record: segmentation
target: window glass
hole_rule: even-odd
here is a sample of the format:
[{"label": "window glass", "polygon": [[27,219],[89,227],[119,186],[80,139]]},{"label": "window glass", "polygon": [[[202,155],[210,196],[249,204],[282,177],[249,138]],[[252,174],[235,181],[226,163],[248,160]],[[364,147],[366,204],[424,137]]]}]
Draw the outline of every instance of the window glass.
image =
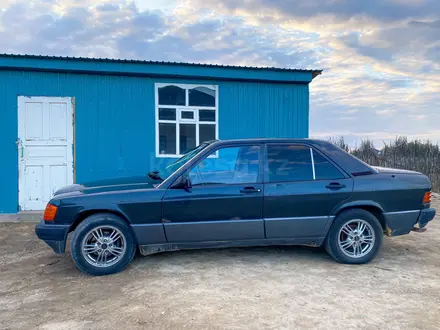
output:
[{"label": "window glass", "polygon": [[173,85],[169,85],[169,86],[162,87],[158,89],[159,103],[159,105],[180,105],[184,106],[186,103],[186,93],[185,89]]},{"label": "window glass", "polygon": [[190,178],[193,185],[226,184],[231,184],[256,183],[258,178],[260,159],[260,146],[244,146],[242,147],[232,147],[220,149],[218,152],[218,158],[211,158],[207,157],[191,170],[190,174]]},{"label": "window glass", "polygon": [[194,112],[192,111],[182,111],[181,114],[181,118],[184,119],[194,119]]},{"label": "window glass", "polygon": [[313,173],[310,148],[309,147],[294,145],[268,145],[267,150],[268,161],[267,178],[268,182],[283,182],[302,181],[313,180]]},{"label": "window glass", "polygon": [[216,125],[206,124],[200,124],[199,127],[199,139],[200,143],[207,141],[215,140],[216,136],[216,132],[215,131],[216,129]]},{"label": "window glass", "polygon": [[199,110],[199,121],[215,122],[215,110]]},{"label": "window glass", "polygon": [[196,147],[196,128],[195,124],[180,124],[180,134],[179,132],[180,138],[180,152],[183,153],[183,154]]},{"label": "window glass", "polygon": [[204,106],[215,107],[215,90],[205,86],[200,86],[195,88],[189,89],[189,105],[192,106]]},{"label": "window glass", "polygon": [[173,109],[159,108],[159,119],[162,120],[176,120],[176,109]]},{"label": "window glass", "polygon": [[175,154],[176,152],[176,125],[174,124],[163,123],[159,123],[159,148],[160,154]]},{"label": "window glass", "polygon": [[337,168],[321,155],[318,153],[314,151],[313,154],[315,169],[315,177],[317,180],[336,179],[340,179],[344,178],[344,177]]},{"label": "window glass", "polygon": [[159,175],[160,177],[165,179],[167,178],[174,172],[184,164],[194,157],[210,144],[201,144],[196,148],[190,151],[183,156],[172,163],[163,169],[159,171]]}]

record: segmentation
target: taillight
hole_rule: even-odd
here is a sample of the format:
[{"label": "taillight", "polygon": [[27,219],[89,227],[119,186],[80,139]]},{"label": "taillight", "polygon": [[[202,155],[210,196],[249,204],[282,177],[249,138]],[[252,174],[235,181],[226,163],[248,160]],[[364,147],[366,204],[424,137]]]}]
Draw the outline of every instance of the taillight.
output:
[{"label": "taillight", "polygon": [[431,203],[431,191],[427,192],[425,192],[423,200],[423,204],[427,204]]},{"label": "taillight", "polygon": [[47,204],[44,214],[44,218],[43,216],[44,221],[54,221],[57,211],[58,207],[51,204]]}]

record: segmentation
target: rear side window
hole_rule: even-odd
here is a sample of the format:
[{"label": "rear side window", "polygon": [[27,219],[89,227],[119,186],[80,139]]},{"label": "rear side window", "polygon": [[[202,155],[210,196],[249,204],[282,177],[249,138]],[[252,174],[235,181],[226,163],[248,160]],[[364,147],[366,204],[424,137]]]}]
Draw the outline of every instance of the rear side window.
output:
[{"label": "rear side window", "polygon": [[308,147],[297,145],[267,145],[267,158],[266,181],[271,182],[281,182],[304,181],[308,181],[313,180],[313,170],[311,154],[311,149]]},{"label": "rear side window", "polygon": [[344,177],[339,170],[320,154],[314,151],[313,150],[313,155],[315,170],[315,180],[320,180],[343,179]]}]

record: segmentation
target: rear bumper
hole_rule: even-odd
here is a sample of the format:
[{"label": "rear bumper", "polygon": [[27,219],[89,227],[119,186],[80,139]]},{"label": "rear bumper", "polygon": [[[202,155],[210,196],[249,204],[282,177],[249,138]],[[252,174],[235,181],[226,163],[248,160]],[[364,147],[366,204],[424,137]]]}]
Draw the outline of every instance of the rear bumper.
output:
[{"label": "rear bumper", "polygon": [[428,208],[430,209],[426,209],[422,210],[420,214],[417,222],[421,228],[425,227],[431,220],[433,220],[436,214],[436,210],[432,208]]},{"label": "rear bumper", "polygon": [[386,221],[386,232],[388,236],[396,236],[408,234],[414,226],[418,224],[420,228],[424,228],[430,221],[434,219],[436,212],[436,210],[432,208],[427,209],[410,211],[384,213]]},{"label": "rear bumper", "polygon": [[65,251],[66,241],[69,230],[70,225],[64,225],[48,224],[42,221],[35,226],[35,232],[38,238],[44,241],[47,245],[51,247],[55,253],[64,253]]}]

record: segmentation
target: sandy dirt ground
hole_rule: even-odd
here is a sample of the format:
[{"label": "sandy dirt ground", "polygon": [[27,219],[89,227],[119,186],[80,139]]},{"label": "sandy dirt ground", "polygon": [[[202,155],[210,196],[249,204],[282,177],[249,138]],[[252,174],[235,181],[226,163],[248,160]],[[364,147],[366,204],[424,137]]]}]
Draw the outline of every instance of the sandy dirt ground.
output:
[{"label": "sandy dirt ground", "polygon": [[[440,329],[440,222],[438,217],[429,226],[427,232],[392,238],[385,238],[382,252],[371,264],[360,266],[337,265],[323,250],[303,247],[246,248],[219,250],[189,251],[159,254],[147,257],[138,256],[123,273],[105,277],[92,277],[84,275],[76,269],[69,255],[56,255],[34,235],[34,224],[0,224],[0,329],[251,329]],[[433,204],[440,210],[440,199]]]}]

